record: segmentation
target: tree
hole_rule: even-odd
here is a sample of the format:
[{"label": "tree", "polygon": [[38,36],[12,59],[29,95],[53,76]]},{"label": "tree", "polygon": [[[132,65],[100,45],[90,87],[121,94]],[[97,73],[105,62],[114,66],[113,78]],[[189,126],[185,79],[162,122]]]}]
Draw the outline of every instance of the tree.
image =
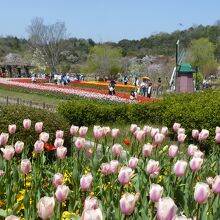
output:
[{"label": "tree", "polygon": [[206,38],[200,38],[200,39],[192,41],[188,53],[188,59],[193,66],[199,66],[200,71],[203,75],[204,78],[209,73],[215,74],[217,69],[217,62],[214,55],[215,49],[214,45]]},{"label": "tree", "polygon": [[45,64],[47,64],[53,72],[57,72],[57,67],[59,63],[60,59],[62,44],[66,34],[66,30],[65,23],[61,22],[56,22],[55,24],[49,25],[45,25],[42,18],[35,18],[31,21],[31,25],[28,28],[29,38],[29,42],[31,46],[34,50],[38,49],[43,57],[44,57]]},{"label": "tree", "polygon": [[121,51],[120,49],[109,47],[111,46],[103,45],[97,45],[90,49],[90,52],[87,61],[87,66],[86,71],[89,72],[94,72],[98,74],[98,76],[102,78],[107,77],[110,79],[115,79],[115,78],[117,74],[121,69],[121,65],[120,61],[122,56]]}]

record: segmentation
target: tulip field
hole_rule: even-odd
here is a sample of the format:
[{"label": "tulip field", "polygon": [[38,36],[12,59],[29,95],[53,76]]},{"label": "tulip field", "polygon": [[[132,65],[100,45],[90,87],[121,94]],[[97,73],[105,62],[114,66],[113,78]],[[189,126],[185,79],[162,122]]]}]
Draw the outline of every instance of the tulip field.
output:
[{"label": "tulip field", "polygon": [[[69,131],[71,135],[71,146],[64,143],[65,133],[61,130],[56,130],[56,139],[49,143],[50,136],[43,122],[32,123],[30,119],[23,119],[23,127],[19,127],[14,124],[8,125],[8,131],[0,131],[0,145],[1,149],[0,162],[0,219],[12,220],[23,219],[27,220],[46,219],[58,220],[65,219],[100,220],[118,220],[122,219],[139,220],[183,220],[187,219],[208,220],[216,220],[220,218],[220,163],[219,159],[220,151],[220,127],[215,127],[215,144],[209,146],[210,150],[207,154],[201,150],[200,145],[205,143],[210,137],[210,132],[205,129],[192,131],[193,143],[187,143],[188,138],[185,134],[185,129],[178,123],[174,123],[172,131],[165,127],[155,128],[147,125],[139,127],[133,123],[128,130],[100,126],[96,125],[92,128],[85,127],[71,126]],[[35,130],[39,137],[34,144],[29,144],[28,139],[19,140],[14,137],[16,130],[25,129],[27,136],[30,130]],[[168,134],[175,132],[174,138]]]}]

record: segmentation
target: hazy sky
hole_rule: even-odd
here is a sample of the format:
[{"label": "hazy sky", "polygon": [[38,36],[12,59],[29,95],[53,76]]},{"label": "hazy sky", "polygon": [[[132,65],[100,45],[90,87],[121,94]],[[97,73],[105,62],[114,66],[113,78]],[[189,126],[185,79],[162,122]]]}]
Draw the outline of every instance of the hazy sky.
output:
[{"label": "hazy sky", "polygon": [[27,28],[31,21],[35,17],[43,17],[45,24],[51,24],[57,21],[62,21],[66,23],[67,32],[69,37],[86,38],[91,38],[97,42],[114,41],[118,41],[122,39],[140,39],[159,32],[172,32],[178,29],[185,29],[195,25],[212,25],[216,20],[220,20],[220,0],[158,0],[0,0],[0,35],[3,36],[13,35],[14,36],[28,38]]}]

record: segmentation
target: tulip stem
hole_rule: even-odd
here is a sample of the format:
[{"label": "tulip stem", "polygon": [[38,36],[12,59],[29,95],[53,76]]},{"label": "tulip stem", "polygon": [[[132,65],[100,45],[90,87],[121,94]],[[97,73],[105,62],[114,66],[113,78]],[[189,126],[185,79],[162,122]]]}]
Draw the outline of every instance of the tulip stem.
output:
[{"label": "tulip stem", "polygon": [[200,218],[200,206],[201,205],[197,204],[197,216],[196,214],[197,218],[195,218],[199,220]]}]

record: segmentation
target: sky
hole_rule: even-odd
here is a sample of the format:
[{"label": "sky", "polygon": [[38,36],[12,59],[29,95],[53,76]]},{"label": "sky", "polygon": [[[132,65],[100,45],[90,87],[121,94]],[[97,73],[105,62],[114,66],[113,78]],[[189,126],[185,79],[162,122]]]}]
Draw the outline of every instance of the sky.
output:
[{"label": "sky", "polygon": [[195,25],[212,25],[218,20],[220,20],[220,0],[142,0],[0,0],[0,36],[4,37],[9,36],[16,36],[20,38],[28,38],[27,28],[30,24],[32,19],[36,17],[40,17],[44,19],[44,23],[48,25],[56,23],[58,21],[65,22],[68,37],[84,38],[86,39],[90,38],[97,42],[104,42],[108,41],[117,42],[123,39],[136,40],[161,32],[166,32],[170,33],[176,30],[183,30]]}]

